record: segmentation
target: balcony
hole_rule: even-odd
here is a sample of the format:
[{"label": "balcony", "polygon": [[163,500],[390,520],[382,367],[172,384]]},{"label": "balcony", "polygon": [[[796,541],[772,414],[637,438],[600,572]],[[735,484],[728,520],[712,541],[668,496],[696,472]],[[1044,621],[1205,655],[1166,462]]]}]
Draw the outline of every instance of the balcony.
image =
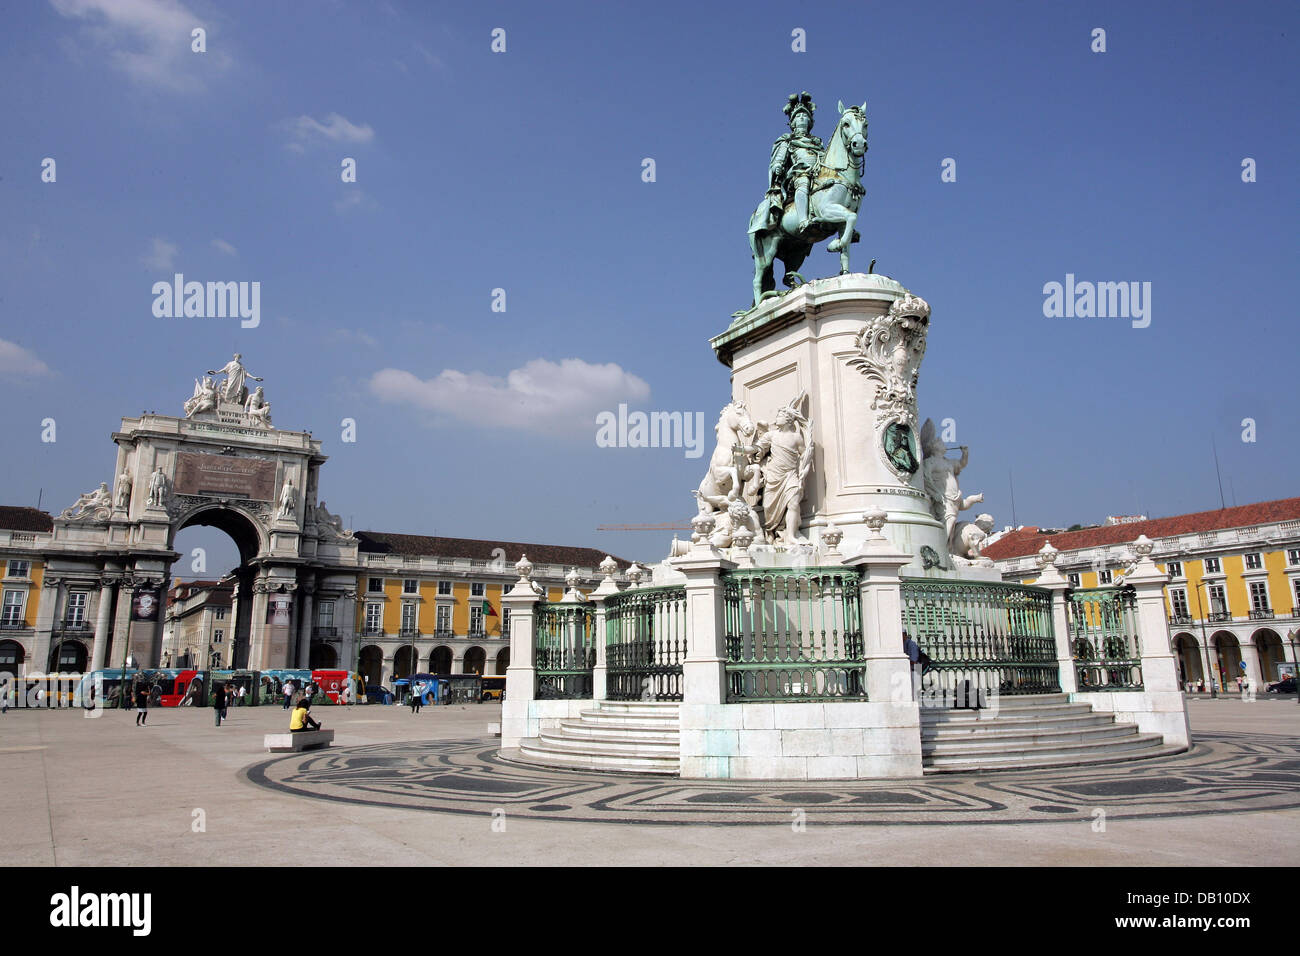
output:
[{"label": "balcony", "polygon": [[314,637],[318,639],[336,639],[338,636],[338,628],[335,626],[321,626],[319,625],[314,628],[313,633]]},{"label": "balcony", "polygon": [[1231,613],[1227,611],[1211,611],[1208,616],[1208,621],[1212,623],[1231,622],[1233,618]]},{"label": "balcony", "polygon": [[484,629],[471,629],[467,635],[468,639],[475,640],[486,640],[488,636]]},{"label": "balcony", "polygon": [[1176,625],[1188,625],[1192,624],[1192,619],[1190,614],[1185,612],[1175,612],[1169,615],[1169,623]]},{"label": "balcony", "polygon": [[5,630],[11,630],[28,629],[29,625],[21,618],[16,620],[6,620],[0,621],[0,629]]},{"label": "balcony", "polygon": [[74,620],[70,621],[65,621],[53,627],[56,632],[73,633],[89,633],[92,629],[91,624],[85,620]]},{"label": "balcony", "polygon": [[385,636],[384,631],[382,627],[366,627],[361,630],[361,635],[367,637],[381,637]]},{"label": "balcony", "polygon": [[400,628],[400,636],[407,638],[415,638],[421,636],[417,626],[404,626]]},{"label": "balcony", "polygon": [[434,635],[436,639],[445,640],[449,640],[454,638],[454,632],[448,628],[438,628]]},{"label": "balcony", "polygon": [[1250,620],[1271,620],[1275,617],[1274,613],[1271,609],[1263,608],[1252,608],[1249,613]]}]

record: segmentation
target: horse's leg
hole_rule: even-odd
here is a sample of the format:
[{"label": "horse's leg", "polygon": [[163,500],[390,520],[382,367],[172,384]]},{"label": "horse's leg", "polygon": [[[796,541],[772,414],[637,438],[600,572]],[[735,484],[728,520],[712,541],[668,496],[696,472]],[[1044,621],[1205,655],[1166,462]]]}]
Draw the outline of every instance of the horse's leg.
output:
[{"label": "horse's leg", "polygon": [[858,212],[852,208],[835,202],[828,202],[822,213],[823,218],[844,224],[841,235],[828,244],[828,250],[840,253],[841,274],[848,274],[849,268],[851,243]]}]

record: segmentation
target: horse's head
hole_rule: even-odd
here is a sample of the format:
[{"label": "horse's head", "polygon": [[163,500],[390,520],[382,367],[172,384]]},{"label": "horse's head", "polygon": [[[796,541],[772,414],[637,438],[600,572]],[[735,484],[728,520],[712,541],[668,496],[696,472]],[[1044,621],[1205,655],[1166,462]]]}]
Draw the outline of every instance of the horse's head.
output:
[{"label": "horse's head", "polygon": [[753,429],[753,424],[745,403],[733,401],[722,409],[718,423],[715,430],[720,433],[724,428],[733,433],[738,433],[745,429],[746,424]]},{"label": "horse's head", "polygon": [[867,124],[864,101],[860,106],[845,107],[842,102],[837,104],[841,116],[835,132],[850,156],[860,160],[867,150],[866,136]]}]

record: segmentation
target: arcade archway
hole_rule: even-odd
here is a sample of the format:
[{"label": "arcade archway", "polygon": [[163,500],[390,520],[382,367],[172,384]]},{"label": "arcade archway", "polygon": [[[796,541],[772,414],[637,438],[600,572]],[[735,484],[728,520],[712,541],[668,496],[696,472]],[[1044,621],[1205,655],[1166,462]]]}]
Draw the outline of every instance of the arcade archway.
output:
[{"label": "arcade archway", "polygon": [[0,640],[0,673],[8,673],[14,676],[18,676],[22,669],[25,662],[25,651],[22,645],[16,641],[10,640]]},{"label": "arcade archway", "polygon": [[1173,639],[1178,666],[1180,682],[1184,686],[1190,683],[1198,685],[1204,678],[1204,669],[1201,661],[1200,646],[1194,636],[1188,633],[1180,633]]},{"label": "arcade archway", "polygon": [[464,662],[464,672],[482,675],[484,671],[486,659],[486,651],[481,647],[470,647],[465,653]]},{"label": "arcade archway", "polygon": [[1278,668],[1285,660],[1284,653],[1280,636],[1272,630],[1267,628],[1261,628],[1251,637],[1258,660],[1259,672],[1265,684],[1280,680]]},{"label": "arcade archway", "polygon": [[500,650],[496,657],[496,675],[505,675],[509,665],[510,657],[510,649],[507,647]]},{"label": "arcade archway", "polygon": [[383,651],[378,645],[367,645],[361,649],[358,666],[359,672],[363,675],[366,686],[380,686],[383,668]]},{"label": "arcade archway", "polygon": [[1226,631],[1219,631],[1212,636],[1211,641],[1217,661],[1219,688],[1224,690],[1234,686],[1237,677],[1245,675],[1241,666],[1242,660],[1239,643],[1235,635]]},{"label": "arcade archway", "polygon": [[429,673],[443,675],[451,673],[453,655],[450,648],[444,645],[436,647],[431,653],[429,660]]}]

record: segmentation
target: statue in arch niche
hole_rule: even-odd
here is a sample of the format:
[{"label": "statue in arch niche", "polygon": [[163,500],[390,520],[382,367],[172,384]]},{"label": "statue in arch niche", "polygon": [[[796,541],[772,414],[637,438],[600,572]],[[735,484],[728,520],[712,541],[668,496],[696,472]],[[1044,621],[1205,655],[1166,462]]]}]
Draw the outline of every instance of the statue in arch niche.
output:
[{"label": "statue in arch niche", "polygon": [[757,447],[763,475],[762,493],[765,531],[774,539],[789,545],[801,542],[798,533],[805,482],[811,469],[815,445],[811,437],[812,423],[799,411],[806,399],[806,391],[778,410],[775,420],[758,440]]}]

